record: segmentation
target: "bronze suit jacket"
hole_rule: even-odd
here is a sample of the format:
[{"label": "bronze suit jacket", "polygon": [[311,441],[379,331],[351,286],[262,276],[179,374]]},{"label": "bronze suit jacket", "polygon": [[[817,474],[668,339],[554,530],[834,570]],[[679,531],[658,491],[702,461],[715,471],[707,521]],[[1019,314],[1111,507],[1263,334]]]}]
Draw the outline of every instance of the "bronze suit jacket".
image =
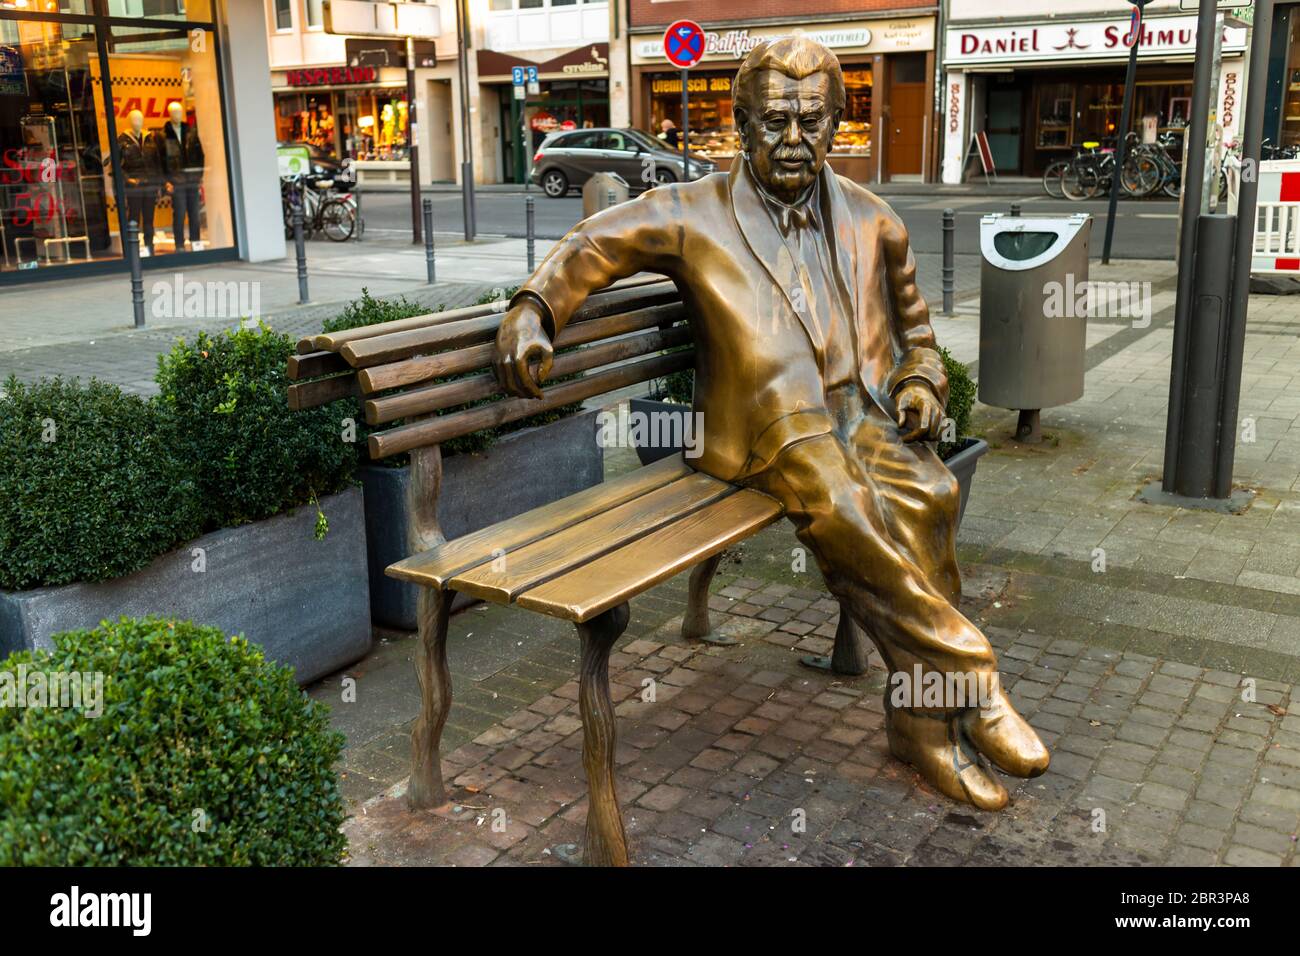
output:
[{"label": "bronze suit jacket", "polygon": [[[516,297],[532,294],[546,306],[553,338],[590,293],[640,271],[660,272],[675,281],[687,308],[696,350],[695,410],[703,413],[702,453],[692,466],[724,480],[740,480],[762,472],[789,444],[840,430],[872,400],[892,411],[892,396],[907,380],[922,379],[946,405],[947,381],[925,304],[915,283],[915,263],[904,224],[881,199],[824,166],[820,182],[821,215],[837,278],[851,303],[853,342],[823,343],[811,317],[795,309],[800,285],[795,262],[764,205],[745,161],[737,160],[730,174],[719,172],[692,183],[657,188],[581,222],[558,243]],[[828,395],[822,375],[827,348],[853,349],[859,380],[849,394]]]}]

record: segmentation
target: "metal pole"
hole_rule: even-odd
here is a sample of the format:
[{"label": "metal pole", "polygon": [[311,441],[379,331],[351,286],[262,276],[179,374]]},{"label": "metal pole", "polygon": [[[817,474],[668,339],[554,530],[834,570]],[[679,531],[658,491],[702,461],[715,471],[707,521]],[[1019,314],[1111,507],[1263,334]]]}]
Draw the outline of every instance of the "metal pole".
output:
[{"label": "metal pole", "polygon": [[303,211],[300,205],[295,205],[292,216],[297,265],[297,272],[299,292],[299,303],[303,304],[309,301],[306,257],[304,235],[304,226]]},{"label": "metal pole", "polygon": [[[1221,76],[1222,48],[1222,36],[1224,25],[1224,18],[1221,12],[1215,19],[1215,40],[1210,87],[1212,94],[1210,108],[1214,116],[1214,121],[1212,125],[1207,124],[1207,174],[1204,179],[1200,196],[1200,208],[1202,213],[1209,213],[1213,203],[1217,202],[1217,190],[1219,179],[1219,165],[1217,161],[1220,154],[1221,140],[1218,111],[1218,105]],[[1215,134],[1211,145],[1209,138],[1211,134]]]},{"label": "metal pole", "polygon": [[418,127],[416,115],[416,92],[414,38],[407,36],[406,41],[406,88],[408,108],[408,142],[410,166],[410,189],[412,224],[413,244],[421,243],[421,195],[419,177],[418,148]]},{"label": "metal pole", "polygon": [[434,239],[433,232],[433,200],[425,197],[422,201],[422,207],[427,279],[428,283],[432,285],[436,282],[436,273]]},{"label": "metal pole", "polygon": [[473,241],[476,234],[472,135],[471,131],[468,58],[470,49],[469,36],[469,14],[465,0],[456,0],[456,10],[458,26],[460,106],[461,110],[462,155],[461,172],[464,232],[466,242]]},{"label": "metal pole", "polygon": [[943,314],[949,316],[954,315],[954,281],[955,269],[954,265],[955,239],[955,211],[951,208],[944,208],[942,215],[942,280]]},{"label": "metal pole", "polygon": [[1020,203],[1012,203],[1010,207],[1010,217],[1020,217],[1022,213],[1022,208]]},{"label": "metal pole", "polygon": [[356,224],[354,235],[357,242],[362,241],[364,230],[364,221],[362,213],[362,205],[361,192],[359,188],[359,182],[353,182],[352,193],[355,206]]},{"label": "metal pole", "polygon": [[125,251],[129,262],[131,294],[135,328],[145,328],[145,320],[142,266],[139,250],[139,225],[134,219],[127,223],[125,235]]},{"label": "metal pole", "polygon": [[[1215,4],[1206,2],[1199,9],[1191,113],[1183,189],[1184,200],[1179,238],[1179,261],[1169,396],[1163,465],[1162,490],[1172,494],[1175,488],[1182,426],[1188,352],[1190,316],[1194,291],[1195,254],[1200,203],[1185,201],[1188,196],[1200,197],[1205,171],[1205,154],[1210,96],[1209,82],[1214,46],[1213,33],[1217,12]],[[1267,61],[1267,51],[1255,53]]]},{"label": "metal pole", "polygon": [[535,271],[535,198],[529,194],[525,198],[526,208],[526,235],[527,267],[530,275]]},{"label": "metal pole", "polygon": [[[1142,37],[1143,25],[1140,21],[1130,49],[1127,67],[1118,142],[1115,155],[1115,165],[1113,170],[1102,256],[1102,265],[1109,264],[1118,202],[1121,185],[1121,178],[1131,120],[1138,53]],[[1140,13],[1148,0],[1137,0],[1136,5]]]},{"label": "metal pole", "polygon": [[682,93],[682,146],[684,177],[684,181],[689,182],[691,178],[690,171],[689,140],[690,121],[689,116],[689,99],[688,82],[689,70],[681,69]]},{"label": "metal pole", "polygon": [[[1257,211],[1258,174],[1247,179],[1243,176],[1239,185],[1235,245],[1234,275],[1230,302],[1223,385],[1223,399],[1220,417],[1219,451],[1214,482],[1216,498],[1230,497],[1235,452],[1251,267]],[[1252,164],[1257,172],[1262,150],[1263,122],[1268,75],[1268,53],[1270,49],[1274,0],[1257,0],[1253,27],[1242,144],[1243,168]]]}]

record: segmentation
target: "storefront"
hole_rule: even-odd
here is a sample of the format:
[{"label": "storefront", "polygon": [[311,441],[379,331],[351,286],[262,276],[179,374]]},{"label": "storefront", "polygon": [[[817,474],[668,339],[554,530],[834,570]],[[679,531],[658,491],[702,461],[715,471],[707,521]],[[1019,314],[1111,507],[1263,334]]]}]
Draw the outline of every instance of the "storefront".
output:
[{"label": "storefront", "polygon": [[[829,159],[833,168],[858,182],[923,178],[930,167],[934,23],[930,16],[808,24],[801,31],[834,51],[841,61],[847,93],[846,110]],[[688,74],[688,95],[691,148],[726,167],[739,151],[739,139],[732,113],[732,83],[741,59],[761,42],[791,33],[789,27],[764,26],[708,32],[705,60]],[[658,136],[665,118],[682,126],[681,73],[667,65],[660,34],[632,37],[632,125]]]},{"label": "storefront", "polygon": [[[501,181],[523,183],[528,175],[528,161],[547,134],[560,130],[609,126],[608,43],[596,43],[572,50],[543,61],[533,61],[509,54],[488,50],[477,51],[479,84],[495,93],[500,112],[499,141]],[[536,93],[523,86],[524,99],[516,98],[512,69],[536,67],[538,77]]]},{"label": "storefront", "polygon": [[[946,32],[944,65],[946,72],[943,100],[944,140],[943,181],[955,182],[980,173],[980,165],[970,146],[976,132],[985,132],[998,174],[1037,176],[1054,160],[1071,156],[1076,145],[1087,142],[1114,143],[1119,137],[1128,49],[1123,40],[1129,29],[1128,17],[988,25],[953,23]],[[1150,137],[1164,135],[1177,151],[1190,117],[1196,16],[1148,16],[1144,21],[1130,129]],[[1246,45],[1246,29],[1229,25],[1224,31],[1218,114],[1226,142],[1235,141],[1244,71],[1242,55]]]},{"label": "storefront", "polygon": [[0,0],[0,283],[74,271],[101,271],[122,266],[125,222],[137,221],[141,256],[172,256],[177,261],[206,261],[237,256],[217,33],[209,0],[149,4],[150,18],[125,15],[139,6],[123,0],[65,0],[56,6],[68,13],[31,13],[21,0]]},{"label": "storefront", "polygon": [[1287,147],[1300,147],[1300,3],[1275,5],[1274,11],[1263,134],[1271,143]]},{"label": "storefront", "polygon": [[[283,144],[304,143],[332,160],[351,161],[361,183],[390,182],[410,183],[410,134],[404,46],[400,41],[347,39],[346,64],[272,71],[277,141]],[[436,56],[432,41],[417,43],[416,69],[436,66]]]}]

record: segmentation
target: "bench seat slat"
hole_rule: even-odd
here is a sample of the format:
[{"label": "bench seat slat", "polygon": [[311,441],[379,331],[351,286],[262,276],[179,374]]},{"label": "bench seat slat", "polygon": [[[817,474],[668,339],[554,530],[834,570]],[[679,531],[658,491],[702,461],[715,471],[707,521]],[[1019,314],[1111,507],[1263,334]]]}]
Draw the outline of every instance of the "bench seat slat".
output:
[{"label": "bench seat slat", "polygon": [[389,576],[440,589],[453,575],[492,560],[497,552],[510,552],[693,473],[681,455],[674,455],[631,473],[586,489],[568,497],[471,533],[391,565],[386,571]]},{"label": "bench seat slat", "polygon": [[451,577],[448,588],[499,603],[507,603],[529,588],[587,563],[596,557],[641,538],[659,528],[736,491],[736,487],[706,474],[695,472],[533,543],[507,553],[501,569],[488,562]]},{"label": "bench seat slat", "polygon": [[634,597],[766,527],[781,517],[783,508],[775,499],[751,489],[741,489],[645,536],[519,594],[514,601],[517,606],[565,620],[582,623]]}]

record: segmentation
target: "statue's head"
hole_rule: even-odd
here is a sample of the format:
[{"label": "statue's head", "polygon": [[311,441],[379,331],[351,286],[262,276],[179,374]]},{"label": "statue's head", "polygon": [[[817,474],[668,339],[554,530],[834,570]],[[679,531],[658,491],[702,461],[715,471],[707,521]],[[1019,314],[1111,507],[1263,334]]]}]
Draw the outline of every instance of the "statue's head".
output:
[{"label": "statue's head", "polygon": [[845,85],[838,60],[825,46],[803,36],[791,36],[757,46],[742,62],[733,84],[733,113],[752,171],[766,190],[785,202],[794,202],[815,180],[825,162],[845,107]]}]

